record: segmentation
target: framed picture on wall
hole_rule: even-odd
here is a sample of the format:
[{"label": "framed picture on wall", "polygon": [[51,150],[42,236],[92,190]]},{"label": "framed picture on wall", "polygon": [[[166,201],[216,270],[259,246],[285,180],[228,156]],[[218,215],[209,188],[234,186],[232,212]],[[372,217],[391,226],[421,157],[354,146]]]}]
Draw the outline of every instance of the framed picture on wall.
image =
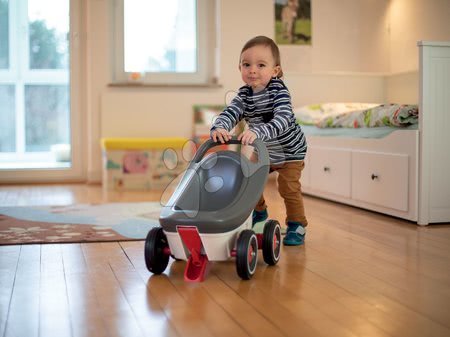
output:
[{"label": "framed picture on wall", "polygon": [[306,45],[311,45],[311,0],[274,0],[275,4],[275,36],[277,44]]}]

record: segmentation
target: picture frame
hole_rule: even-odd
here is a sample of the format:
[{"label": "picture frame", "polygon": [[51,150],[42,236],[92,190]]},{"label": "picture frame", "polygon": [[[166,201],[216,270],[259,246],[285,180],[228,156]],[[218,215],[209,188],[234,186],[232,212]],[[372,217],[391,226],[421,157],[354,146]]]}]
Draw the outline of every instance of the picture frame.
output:
[{"label": "picture frame", "polygon": [[277,44],[284,45],[311,45],[311,0],[274,0],[275,10],[275,40]]}]

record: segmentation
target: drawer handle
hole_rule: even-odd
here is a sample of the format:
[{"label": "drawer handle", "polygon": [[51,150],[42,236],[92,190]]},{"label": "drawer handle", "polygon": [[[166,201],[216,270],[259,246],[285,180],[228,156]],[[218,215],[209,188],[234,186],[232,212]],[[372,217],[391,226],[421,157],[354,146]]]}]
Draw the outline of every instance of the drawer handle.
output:
[{"label": "drawer handle", "polygon": [[371,177],[372,180],[378,179],[378,175],[376,174],[372,174]]},{"label": "drawer handle", "polygon": [[325,166],[323,169],[324,172],[330,172],[330,167]]}]

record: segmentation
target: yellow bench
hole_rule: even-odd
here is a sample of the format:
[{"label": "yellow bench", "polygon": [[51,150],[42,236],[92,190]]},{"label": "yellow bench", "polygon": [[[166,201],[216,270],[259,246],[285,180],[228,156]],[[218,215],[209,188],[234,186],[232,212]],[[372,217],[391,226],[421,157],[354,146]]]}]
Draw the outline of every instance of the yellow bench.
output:
[{"label": "yellow bench", "polygon": [[183,158],[182,151],[183,147],[189,140],[185,138],[101,138],[103,166],[103,172],[102,177],[103,187],[109,190],[139,190],[162,189],[166,187],[180,174],[185,170],[187,163]]}]

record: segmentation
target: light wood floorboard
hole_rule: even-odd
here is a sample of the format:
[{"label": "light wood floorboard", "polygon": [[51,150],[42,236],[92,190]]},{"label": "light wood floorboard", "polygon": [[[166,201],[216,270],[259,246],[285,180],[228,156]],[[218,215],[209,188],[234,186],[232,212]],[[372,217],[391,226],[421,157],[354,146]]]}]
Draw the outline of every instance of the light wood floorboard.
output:
[{"label": "light wood floorboard", "polygon": [[[93,243],[0,246],[0,337],[93,336],[105,337],[116,336],[224,336],[240,336],[397,337],[450,336],[450,224],[420,227],[410,222],[315,198],[304,197],[309,223],[306,244],[301,247],[282,247],[281,260],[276,267],[267,267],[260,256],[256,273],[251,281],[243,281],[236,275],[234,260],[211,263],[209,273],[203,283],[186,283],[183,278],[185,262],[171,260],[165,273],[154,277],[145,267],[142,241],[133,241]],[[39,205],[64,205],[81,203],[160,201],[162,192],[106,192],[98,185],[73,184],[43,185],[0,185],[0,206]],[[283,203],[277,193],[274,181],[270,180],[265,192],[271,218],[284,222],[285,215]]]}]

